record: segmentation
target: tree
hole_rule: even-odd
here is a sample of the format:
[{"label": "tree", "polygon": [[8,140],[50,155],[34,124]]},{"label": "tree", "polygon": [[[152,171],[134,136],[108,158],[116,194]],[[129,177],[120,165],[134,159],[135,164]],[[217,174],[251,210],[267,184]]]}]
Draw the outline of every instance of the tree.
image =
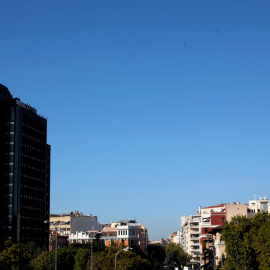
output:
[{"label": "tree", "polygon": [[257,269],[261,270],[270,269],[270,215],[266,212],[262,211],[255,215],[252,219],[248,219],[244,216],[237,216],[232,218],[231,222],[226,222],[223,229],[223,235],[225,242],[227,257],[225,263],[227,269],[240,270]]},{"label": "tree", "polygon": [[[73,250],[68,248],[58,248],[57,253],[57,268],[60,270],[73,270],[73,267],[75,263],[75,261],[74,257],[76,253],[77,252]],[[55,267],[55,251],[47,252],[49,251],[44,251],[35,259],[31,262],[32,267],[36,270],[53,270]]]},{"label": "tree", "polygon": [[164,263],[166,257],[166,253],[165,250],[160,243],[156,243],[158,244],[152,244],[148,245],[147,250],[147,252],[155,268],[156,268],[163,263]]},{"label": "tree", "polygon": [[31,266],[36,270],[54,270],[55,266],[55,253],[46,251],[43,251],[42,253],[37,256],[37,258],[33,259],[31,262]]},{"label": "tree", "polygon": [[86,270],[87,268],[87,263],[89,259],[91,256],[91,250],[89,249],[83,249],[81,248],[77,250],[75,257],[75,263],[74,270]]},{"label": "tree", "polygon": [[256,255],[256,259],[258,266],[258,270],[270,269],[270,215],[266,212],[263,211],[255,216],[251,221],[252,221],[251,235],[252,239],[252,245],[255,251]]},{"label": "tree", "polygon": [[251,269],[255,267],[254,269],[258,269],[256,262],[254,249],[252,247],[250,233],[251,225],[251,221],[244,216],[236,216],[232,218],[231,222],[226,222],[223,229],[223,234],[225,242],[227,256],[226,263],[227,268],[231,269],[240,270],[246,270]]},{"label": "tree", "polygon": [[169,269],[174,269],[175,266],[179,267],[180,269],[181,265],[186,265],[186,263],[190,261],[190,256],[186,253],[184,251],[180,244],[170,243],[169,243],[166,248],[166,262]]},{"label": "tree", "polygon": [[[100,239],[100,235],[98,233],[95,240],[94,238],[93,241],[93,252],[98,252],[103,251],[105,250],[105,246],[104,241]],[[69,247],[72,249],[76,249],[74,250],[81,249],[91,249],[91,242],[86,242],[88,243],[72,243]]]},{"label": "tree", "polygon": [[5,246],[4,249],[0,254],[0,269],[11,270],[24,269],[28,269],[29,263],[31,258],[30,255],[28,246],[24,244],[14,243],[13,243],[9,240],[5,242]]},{"label": "tree", "polygon": [[[135,254],[131,251],[123,251],[117,254],[117,269],[120,270],[146,270],[151,269],[151,265],[149,261],[148,260],[143,258],[139,255]],[[124,246],[118,247],[114,245],[110,247],[106,247],[105,250],[94,254],[93,259],[93,264],[94,270],[111,270],[115,269],[115,257],[118,251],[119,252],[122,248],[123,250]],[[87,266],[87,269],[91,270],[91,261],[89,258]]]}]

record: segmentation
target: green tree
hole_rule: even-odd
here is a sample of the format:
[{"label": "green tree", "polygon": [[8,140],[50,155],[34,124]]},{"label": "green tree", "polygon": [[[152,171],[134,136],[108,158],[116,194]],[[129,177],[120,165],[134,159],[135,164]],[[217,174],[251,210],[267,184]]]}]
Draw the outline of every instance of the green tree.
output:
[{"label": "green tree", "polygon": [[72,251],[71,249],[67,248],[60,248],[57,253],[58,253],[58,270],[73,270],[73,266],[75,263],[75,258],[76,251]]},{"label": "green tree", "polygon": [[190,256],[186,253],[184,251],[180,244],[170,243],[169,243],[166,248],[166,263],[169,269],[174,269],[175,265],[176,266],[180,269],[181,265],[186,265],[186,263],[190,261]]},{"label": "green tree", "polygon": [[28,269],[30,260],[31,259],[28,246],[24,244],[12,243],[9,239],[5,244],[4,250],[0,253],[0,269],[11,270],[24,269]]},{"label": "green tree", "polygon": [[[131,251],[123,251],[117,254],[117,269],[120,270],[146,270],[151,269],[151,265],[149,261],[136,254]],[[106,247],[104,251],[100,252],[94,254],[93,260],[93,264],[94,270],[111,270],[115,269],[115,257],[118,251],[119,252],[122,248],[123,250],[123,246],[119,247],[112,245],[114,246],[108,247]],[[91,261],[89,258],[87,266],[87,269],[91,270]]]},{"label": "green tree", "polygon": [[232,218],[231,222],[225,222],[223,230],[223,235],[225,242],[227,257],[226,261],[226,265],[228,269],[242,270],[254,269],[258,269],[258,264],[257,266],[255,252],[252,246],[252,240],[250,232],[252,224],[250,220],[244,216],[236,216]]},{"label": "green tree", "polygon": [[[73,250],[68,248],[59,248],[57,251],[57,266],[58,270],[73,270],[73,267],[75,263],[75,261],[74,257],[76,253],[77,252]],[[31,266],[36,270],[53,270],[55,267],[55,251],[54,251],[49,252],[45,251],[38,255],[37,258],[32,261]]]},{"label": "green tree", "polygon": [[252,224],[251,233],[252,240],[252,244],[256,254],[256,259],[258,266],[258,270],[270,269],[270,216],[266,211],[265,213],[264,211],[259,213],[251,220]]},{"label": "green tree", "polygon": [[270,215],[266,212],[262,211],[255,215],[252,219],[248,219],[244,216],[237,216],[232,218],[231,222],[226,222],[223,229],[223,235],[225,242],[227,256],[225,264],[228,269],[238,270],[255,269],[261,270],[270,269]]},{"label": "green tree", "polygon": [[75,263],[74,270],[86,270],[87,268],[87,263],[89,259],[90,257],[91,259],[91,250],[89,249],[83,249],[81,248],[77,250],[75,257]]},{"label": "green tree", "polygon": [[55,269],[55,253],[46,251],[43,251],[42,253],[37,256],[38,257],[32,260],[31,265],[35,270],[51,270]]},{"label": "green tree", "polygon": [[[97,234],[96,239],[93,240],[93,252],[97,252],[104,251],[105,249],[105,245],[103,240],[101,240],[99,234],[98,236]],[[91,242],[86,242],[88,243],[72,243],[69,247],[69,248],[77,250],[78,249],[91,249]]]},{"label": "green tree", "polygon": [[154,267],[157,268],[159,267],[159,265],[163,264],[165,260],[166,256],[166,254],[165,250],[160,243],[156,243],[158,244],[152,244],[148,245],[147,250],[147,252],[151,261],[152,261]]}]

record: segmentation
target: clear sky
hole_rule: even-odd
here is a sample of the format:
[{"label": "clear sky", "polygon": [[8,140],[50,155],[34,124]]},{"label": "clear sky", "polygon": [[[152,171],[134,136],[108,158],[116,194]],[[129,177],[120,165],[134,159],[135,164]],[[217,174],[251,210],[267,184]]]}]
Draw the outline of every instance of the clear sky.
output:
[{"label": "clear sky", "polygon": [[135,219],[148,227],[150,239],[168,238],[169,234],[179,229],[181,216],[195,213],[199,206],[208,206],[223,202],[247,202],[255,196],[270,196],[270,147],[269,143],[270,133],[269,123],[270,115],[270,4],[269,0],[219,0],[143,0],[27,1],[11,1],[1,0],[0,5],[1,16],[0,29],[0,83],[6,85],[14,96],[38,109],[38,113],[48,118],[48,143],[52,145],[51,170],[51,213],[60,213],[78,210],[86,214],[97,215],[100,222],[117,221],[121,219]]}]

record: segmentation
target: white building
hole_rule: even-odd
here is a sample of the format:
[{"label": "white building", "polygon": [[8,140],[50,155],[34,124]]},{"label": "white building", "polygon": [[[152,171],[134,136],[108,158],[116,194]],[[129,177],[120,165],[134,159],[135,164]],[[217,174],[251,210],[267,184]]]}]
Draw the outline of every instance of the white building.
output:
[{"label": "white building", "polygon": [[181,217],[181,222],[180,239],[180,243],[183,248],[185,252],[192,256],[192,261],[197,262],[199,262],[201,253],[200,252],[201,249],[200,236],[201,214],[196,215]]},{"label": "white building", "polygon": [[259,197],[259,199],[256,199],[256,195],[255,194],[254,200],[250,200],[249,202],[248,209],[251,210],[247,212],[251,213],[255,213],[255,214],[259,212],[264,211],[269,213],[270,212],[269,199],[266,197]]},{"label": "white building", "polygon": [[75,243],[84,243],[91,242],[93,235],[99,234],[101,240],[103,240],[106,246],[110,246],[113,241],[116,244],[123,244],[128,247],[138,246],[144,251],[146,251],[148,243],[148,235],[147,230],[144,226],[137,222],[133,220],[129,221],[125,220],[126,221],[122,221],[115,223],[105,224],[102,230],[91,230],[83,232],[84,231],[78,231],[70,234],[69,239],[70,244]]}]

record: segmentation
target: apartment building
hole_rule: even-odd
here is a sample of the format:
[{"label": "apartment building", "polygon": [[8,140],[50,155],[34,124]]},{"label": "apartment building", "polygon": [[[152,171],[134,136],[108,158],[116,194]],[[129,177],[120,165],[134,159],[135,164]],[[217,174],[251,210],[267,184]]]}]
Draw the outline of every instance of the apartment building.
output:
[{"label": "apartment building", "polygon": [[[211,247],[213,258],[213,265],[215,270],[216,266],[220,264],[222,266],[224,258],[226,254],[225,249],[225,243],[222,237],[222,233],[223,225],[221,225],[211,230],[212,237],[211,242]],[[209,246],[208,248],[210,248]]]},{"label": "apartment building", "polygon": [[199,262],[200,256],[201,247],[200,238],[201,216],[199,212],[198,214],[189,216],[181,217],[181,222],[180,239],[180,243],[183,248],[185,252],[192,256],[192,261],[195,262]]},{"label": "apartment building", "polygon": [[171,243],[180,244],[180,231],[177,231],[173,233],[169,236],[171,237],[169,238]]},{"label": "apartment building", "polygon": [[110,246],[113,242],[117,244],[123,244],[128,247],[139,246],[141,250],[146,251],[148,243],[148,236],[147,229],[142,225],[134,220],[126,221],[128,220],[123,220],[115,223],[105,224],[102,230],[98,230],[78,231],[70,234],[69,239],[70,244],[73,243],[84,243],[91,242],[93,236],[100,232],[100,237],[104,242],[106,246]]},{"label": "apartment building", "polygon": [[259,199],[255,199],[249,201],[249,204],[241,204],[238,202],[222,204],[201,208],[201,206],[195,215],[181,217],[180,243],[184,250],[186,252],[192,256],[192,261],[198,263],[202,266],[211,262],[209,259],[210,256],[215,258],[214,264],[217,265],[225,254],[225,244],[222,238],[222,226],[226,221],[230,221],[233,216],[242,215],[252,218],[257,213],[261,211],[265,211],[269,212],[269,200],[265,197],[259,197]]},{"label": "apartment building", "polygon": [[[201,208],[203,207],[199,207],[197,214],[191,216],[181,217],[181,233],[180,242],[185,251],[192,256],[192,261],[199,263],[203,266],[205,259],[203,256],[203,249],[207,249],[208,247],[212,245],[212,236],[211,231],[216,228],[224,224],[226,220],[227,214],[226,208],[227,204],[220,204]],[[231,207],[230,211],[234,210],[236,213],[235,207]]]},{"label": "apartment building", "polygon": [[54,224],[52,223],[59,222],[63,224],[57,225],[58,230],[63,234],[69,235],[71,233],[75,233],[78,231],[98,230],[102,230],[103,229],[103,225],[98,222],[98,220],[97,216],[89,215],[83,215],[83,213],[78,211],[73,211],[75,212],[71,212],[68,214],[51,214],[50,217],[50,230],[54,230],[55,228]]}]

